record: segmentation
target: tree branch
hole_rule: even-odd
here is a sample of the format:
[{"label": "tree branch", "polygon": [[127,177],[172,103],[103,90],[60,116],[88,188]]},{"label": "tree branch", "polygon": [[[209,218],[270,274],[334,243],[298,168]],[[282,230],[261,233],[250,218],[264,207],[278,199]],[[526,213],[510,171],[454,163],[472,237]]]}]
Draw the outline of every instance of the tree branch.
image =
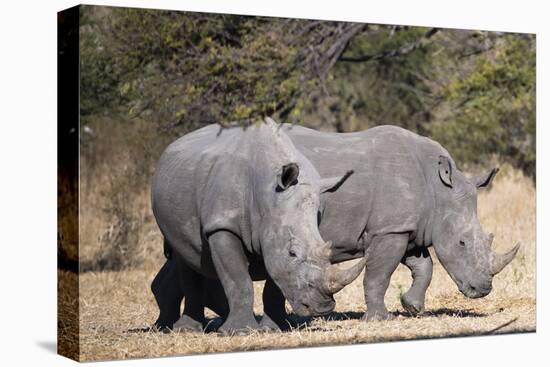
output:
[{"label": "tree branch", "polygon": [[368,29],[368,25],[359,23],[348,23],[338,24],[338,28],[335,33],[337,34],[329,36],[335,40],[331,42],[326,50],[320,52],[313,60],[314,69],[319,79],[321,88],[326,96],[329,94],[325,83],[326,77],[331,69],[345,51],[347,48],[350,42],[358,33]]},{"label": "tree branch", "polygon": [[320,64],[321,66],[319,71],[319,75],[323,78],[328,74],[328,72],[333,66],[341,57],[341,56],[346,49],[349,43],[354,36],[368,27],[368,25],[366,24],[355,23],[344,29],[340,37],[331,45],[327,51],[323,56],[323,60]]},{"label": "tree branch", "polygon": [[431,37],[440,30],[437,28],[432,28],[421,38],[416,41],[412,43],[407,44],[397,49],[382,52],[375,54],[366,55],[355,57],[350,57],[342,56],[336,61],[353,62],[365,62],[375,60],[379,60],[390,57],[395,57],[405,55],[414,51],[420,47],[426,44]]}]

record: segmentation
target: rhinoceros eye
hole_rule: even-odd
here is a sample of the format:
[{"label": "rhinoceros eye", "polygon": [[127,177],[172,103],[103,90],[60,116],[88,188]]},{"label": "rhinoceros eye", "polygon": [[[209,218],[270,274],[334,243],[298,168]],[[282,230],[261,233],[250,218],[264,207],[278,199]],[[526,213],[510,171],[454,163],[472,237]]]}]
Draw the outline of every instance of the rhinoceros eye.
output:
[{"label": "rhinoceros eye", "polygon": [[465,242],[461,240],[460,239],[459,244],[461,247],[465,247]]},{"label": "rhinoceros eye", "polygon": [[289,256],[294,258],[298,257],[298,248],[297,248],[294,235],[292,235],[291,244],[288,249],[288,252]]}]

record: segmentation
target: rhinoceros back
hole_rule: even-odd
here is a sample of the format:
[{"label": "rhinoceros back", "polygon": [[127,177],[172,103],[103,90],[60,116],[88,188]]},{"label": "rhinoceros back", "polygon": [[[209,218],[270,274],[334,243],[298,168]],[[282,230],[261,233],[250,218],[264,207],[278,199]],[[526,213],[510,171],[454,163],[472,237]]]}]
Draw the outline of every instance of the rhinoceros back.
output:
[{"label": "rhinoceros back", "polygon": [[433,204],[429,176],[437,167],[437,159],[440,154],[448,154],[438,143],[396,126],[385,125],[354,133],[333,133],[321,132],[303,127],[284,124],[284,130],[298,148],[314,165],[321,175],[332,175],[337,169],[352,169],[356,172],[339,190],[325,199],[323,217],[320,227],[321,235],[332,240],[336,258],[340,259],[338,252],[351,254],[368,244],[367,236],[418,231],[419,223]]}]

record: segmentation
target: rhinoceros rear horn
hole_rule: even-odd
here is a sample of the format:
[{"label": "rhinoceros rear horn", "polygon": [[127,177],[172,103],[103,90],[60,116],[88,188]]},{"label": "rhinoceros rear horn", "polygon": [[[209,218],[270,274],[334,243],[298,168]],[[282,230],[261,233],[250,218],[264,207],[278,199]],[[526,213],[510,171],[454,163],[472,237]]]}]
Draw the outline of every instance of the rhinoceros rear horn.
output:
[{"label": "rhinoceros rear horn", "polygon": [[501,271],[511,262],[516,255],[520,247],[520,243],[519,243],[508,252],[504,254],[494,254],[493,259],[491,263],[491,274],[494,275],[498,274]]},{"label": "rhinoceros rear horn", "polygon": [[328,241],[322,246],[320,246],[316,248],[315,253],[317,257],[322,258],[330,258],[332,251],[332,241]]},{"label": "rhinoceros rear horn", "polygon": [[354,281],[365,267],[367,259],[368,258],[364,257],[349,269],[341,269],[335,264],[330,265],[326,273],[325,288],[328,294],[334,294],[338,292],[342,289],[347,285]]}]

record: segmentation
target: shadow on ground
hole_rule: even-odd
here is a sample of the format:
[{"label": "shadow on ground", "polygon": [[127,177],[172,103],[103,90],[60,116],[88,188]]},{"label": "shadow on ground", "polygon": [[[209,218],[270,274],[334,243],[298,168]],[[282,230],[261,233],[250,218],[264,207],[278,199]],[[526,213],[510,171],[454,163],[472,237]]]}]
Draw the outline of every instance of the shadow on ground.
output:
[{"label": "shadow on ground", "polygon": [[[310,325],[313,320],[320,319],[327,321],[329,321],[362,320],[364,313],[362,312],[333,312],[327,315],[315,318],[309,317],[301,317],[291,313],[288,317],[288,320],[293,328],[297,328],[300,329]],[[447,308],[440,308],[434,310],[426,311],[418,315],[414,315],[405,311],[396,311],[390,313],[395,317],[404,317],[408,318],[425,317],[433,317],[448,316],[462,318],[476,318],[489,316],[486,314],[477,312],[470,310],[459,310]]]},{"label": "shadow on ground", "polygon": [[[361,320],[364,314],[363,312],[333,312],[327,315],[316,317],[302,317],[292,313],[288,315],[287,320],[288,326],[281,331],[286,332],[294,330],[301,330],[307,327],[311,327],[312,322],[319,319],[327,321]],[[419,315],[413,315],[407,312],[401,311],[397,311],[390,313],[395,317],[415,318],[418,317],[437,317],[446,316],[462,318],[479,318],[489,316],[486,314],[477,312],[470,310],[461,310],[446,308],[440,308],[434,310],[426,311]],[[223,319],[220,317],[207,318],[205,333],[214,333],[223,323]],[[153,327],[139,327],[126,330],[127,333],[160,332],[169,333],[172,331],[168,329],[159,330]],[[256,315],[257,322],[262,318]]]},{"label": "shadow on ground", "polygon": [[414,317],[435,317],[446,316],[462,318],[472,318],[487,317],[488,315],[484,313],[480,313],[470,310],[459,310],[447,308],[440,308],[438,309],[425,311],[419,315],[413,315],[407,312],[403,311],[399,311],[393,312],[393,316]]}]

